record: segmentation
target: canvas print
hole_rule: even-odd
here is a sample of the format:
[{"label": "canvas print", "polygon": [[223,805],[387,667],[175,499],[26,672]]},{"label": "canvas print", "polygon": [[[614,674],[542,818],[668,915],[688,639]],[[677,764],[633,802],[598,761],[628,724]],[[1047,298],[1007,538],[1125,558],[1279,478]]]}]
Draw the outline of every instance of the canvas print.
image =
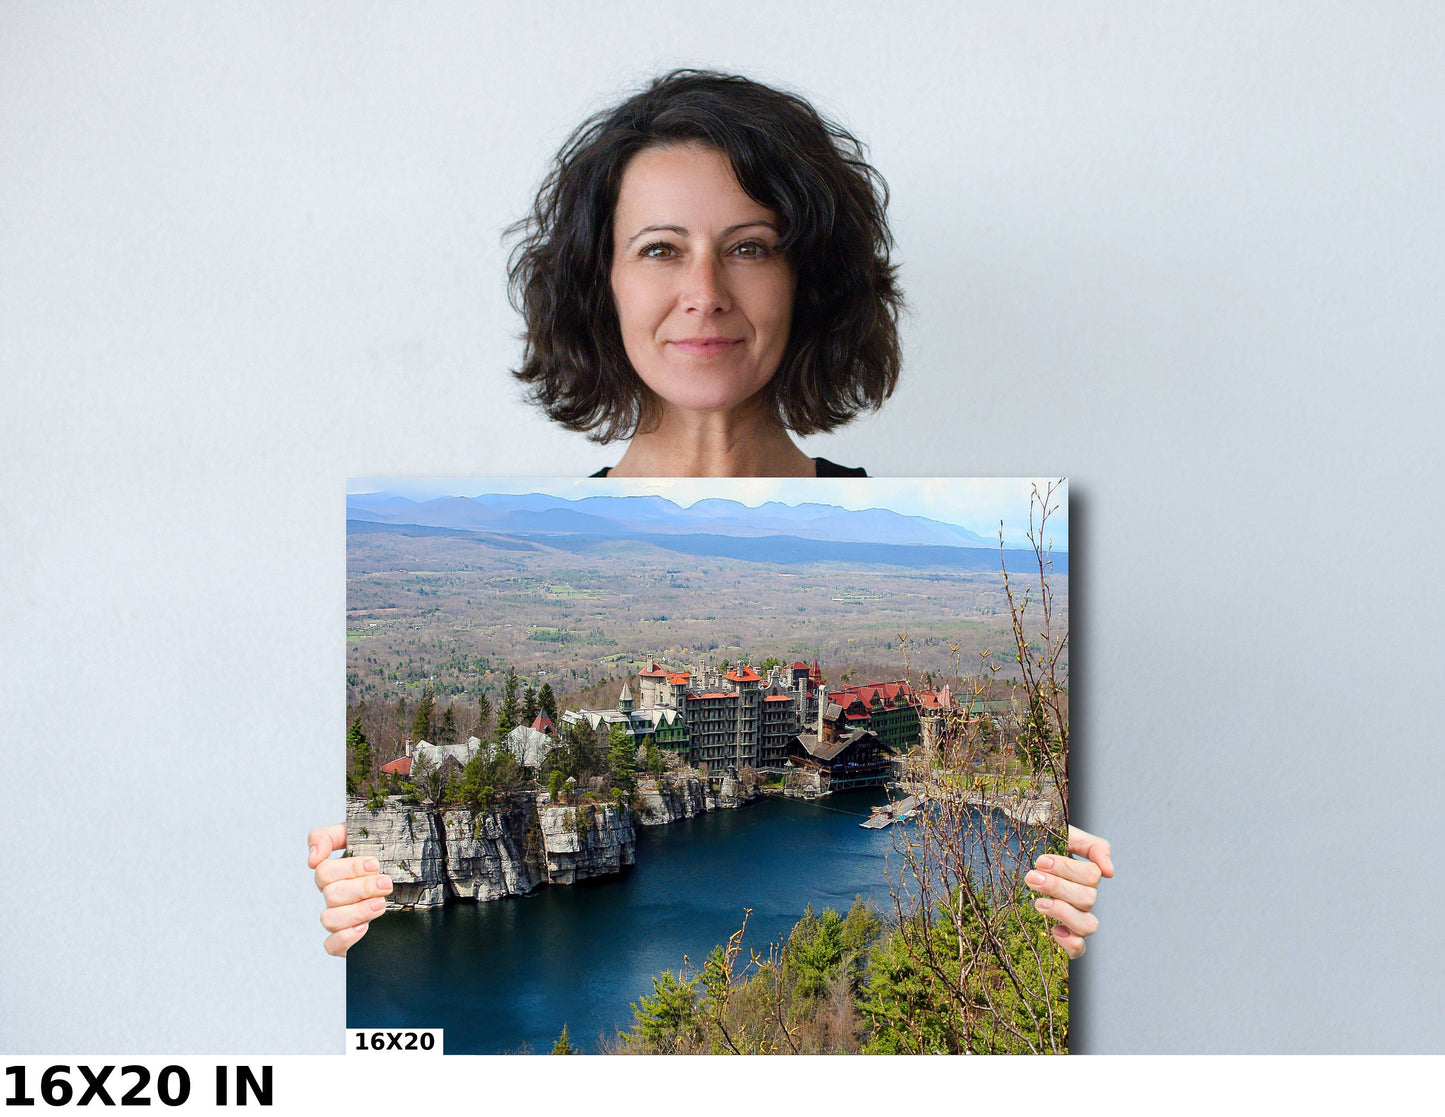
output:
[{"label": "canvas print", "polygon": [[1024,479],[356,479],[347,494],[347,841],[350,854],[376,857],[391,883],[386,910],[347,956],[348,1028],[442,1029],[446,1053],[1065,1053],[1068,1048],[1068,960],[1024,878],[1040,856],[1065,854],[1068,823],[1068,508],[1065,482]]}]

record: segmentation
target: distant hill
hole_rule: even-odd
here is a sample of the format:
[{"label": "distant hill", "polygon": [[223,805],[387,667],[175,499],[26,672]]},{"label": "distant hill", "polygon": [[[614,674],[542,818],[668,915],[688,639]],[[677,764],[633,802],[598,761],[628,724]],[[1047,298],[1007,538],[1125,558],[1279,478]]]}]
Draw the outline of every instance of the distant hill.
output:
[{"label": "distant hill", "polygon": [[[676,533],[629,531],[617,527],[596,531],[532,530],[482,531],[417,524],[385,523],[360,519],[347,519],[347,534],[396,534],[406,536],[445,536],[470,539],[483,546],[506,550],[536,550],[544,547],[579,554],[613,548],[619,544],[634,543],[697,557],[715,557],[796,567],[813,563],[844,563],[868,566],[939,567],[965,571],[997,571],[1001,554],[996,548],[851,542],[784,535],[721,535],[708,532]],[[1027,573],[1037,563],[1032,551],[1010,549],[1003,552],[1010,573]],[[1068,574],[1067,553],[1053,555],[1055,572]],[[547,521],[541,514],[528,514],[527,520]],[[564,508],[558,523],[571,519]]]},{"label": "distant hill", "polygon": [[572,500],[540,494],[483,494],[473,497],[450,497],[418,502],[394,494],[382,493],[347,496],[347,519],[523,535],[571,535],[618,539],[657,535],[690,535],[700,533],[727,538],[787,537],[797,540],[996,550],[997,542],[962,527],[921,516],[903,515],[883,508],[853,510],[817,502],[791,506],[771,501],[753,509],[733,500],[705,499],[685,508],[660,496],[594,496]]}]

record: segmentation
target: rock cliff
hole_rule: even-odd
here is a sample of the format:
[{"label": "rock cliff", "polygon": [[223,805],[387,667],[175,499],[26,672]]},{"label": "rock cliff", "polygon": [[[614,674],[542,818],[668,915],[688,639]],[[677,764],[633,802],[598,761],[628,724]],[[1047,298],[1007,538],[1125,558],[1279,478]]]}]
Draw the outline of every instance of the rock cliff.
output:
[{"label": "rock cliff", "polygon": [[695,816],[717,807],[708,805],[712,796],[707,781],[696,771],[688,770],[682,773],[662,778],[645,778],[638,781],[638,797],[641,805],[635,814],[636,824],[644,826],[660,826]]},{"label": "rock cliff", "polygon": [[635,863],[635,834],[631,812],[612,804],[585,805],[574,807],[547,803],[536,808],[540,830],[544,840],[547,881],[556,884],[572,884],[579,880],[614,874]]},{"label": "rock cliff", "polygon": [[527,894],[543,883],[566,885],[595,877],[615,874],[635,863],[636,826],[664,825],[708,811],[735,807],[757,796],[757,779],[750,769],[714,784],[697,771],[688,769],[638,781],[638,811],[608,802],[576,806],[552,802],[544,791],[516,797],[507,806],[481,812],[460,808],[441,810],[409,805],[394,796],[375,812],[361,799],[347,801],[348,855],[376,857],[394,885],[387,908],[440,907],[449,896],[480,901]]},{"label": "rock cliff", "polygon": [[440,907],[448,896],[481,901],[526,894],[542,883],[570,884],[591,877],[614,874],[635,861],[635,837],[629,812],[608,803],[581,809],[583,824],[572,809],[550,805],[544,796],[530,797],[505,808],[476,812],[465,809],[433,810],[392,800],[375,812],[362,800],[348,801],[348,854],[376,857],[395,884],[387,908]]}]

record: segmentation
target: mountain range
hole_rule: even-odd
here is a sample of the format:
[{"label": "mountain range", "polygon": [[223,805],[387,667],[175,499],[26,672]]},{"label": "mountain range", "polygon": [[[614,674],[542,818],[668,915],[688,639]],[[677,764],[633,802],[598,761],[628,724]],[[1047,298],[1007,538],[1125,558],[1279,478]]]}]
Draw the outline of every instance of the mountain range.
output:
[{"label": "mountain range", "polygon": [[[525,548],[528,541],[562,550],[585,552],[609,542],[634,541],[676,552],[787,564],[834,562],[915,566],[946,566],[961,570],[997,570],[999,561],[998,543],[960,526],[879,508],[853,510],[817,502],[791,506],[775,501],[754,508],[728,499],[703,499],[685,508],[661,496],[593,496],[571,500],[539,493],[456,496],[417,501],[390,492],[347,495],[348,533],[455,534],[509,549]],[[1026,571],[1035,560],[1031,551],[1007,549],[1008,569]],[[1054,570],[1067,575],[1068,552],[1054,553]]]}]

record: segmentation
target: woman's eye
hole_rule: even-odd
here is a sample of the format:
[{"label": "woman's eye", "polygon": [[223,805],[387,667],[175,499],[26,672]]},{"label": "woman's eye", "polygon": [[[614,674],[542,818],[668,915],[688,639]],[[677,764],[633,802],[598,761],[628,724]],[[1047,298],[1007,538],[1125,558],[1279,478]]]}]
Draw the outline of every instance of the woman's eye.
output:
[{"label": "woman's eye", "polygon": [[664,242],[656,242],[642,247],[639,255],[645,258],[662,259],[668,258],[674,254],[674,247]]},{"label": "woman's eye", "polygon": [[747,258],[754,258],[767,256],[770,250],[765,244],[755,241],[748,241],[738,245],[732,250],[735,255]]}]

